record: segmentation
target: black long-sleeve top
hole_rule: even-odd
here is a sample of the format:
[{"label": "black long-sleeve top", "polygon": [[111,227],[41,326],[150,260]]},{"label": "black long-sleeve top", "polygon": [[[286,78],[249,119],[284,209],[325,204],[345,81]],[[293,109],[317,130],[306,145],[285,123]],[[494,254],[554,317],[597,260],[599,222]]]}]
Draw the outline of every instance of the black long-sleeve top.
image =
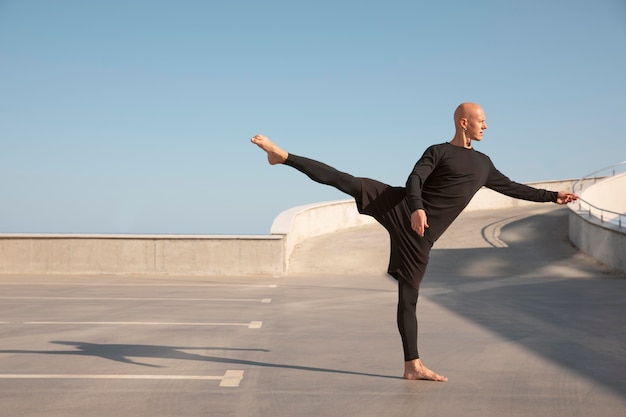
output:
[{"label": "black long-sleeve top", "polygon": [[532,187],[512,181],[496,169],[489,157],[478,151],[456,146],[446,142],[428,147],[408,177],[406,185],[407,202],[411,213],[418,209],[424,209],[426,213],[431,241],[435,242],[467,205],[478,190],[483,186],[513,198],[539,202],[556,202],[558,193]]}]

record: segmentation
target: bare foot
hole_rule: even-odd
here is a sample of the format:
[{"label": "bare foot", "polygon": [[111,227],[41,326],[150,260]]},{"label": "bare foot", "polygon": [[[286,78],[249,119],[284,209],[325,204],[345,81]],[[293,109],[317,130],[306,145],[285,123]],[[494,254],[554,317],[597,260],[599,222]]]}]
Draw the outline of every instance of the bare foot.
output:
[{"label": "bare foot", "polygon": [[272,165],[281,164],[287,159],[288,153],[279,147],[269,140],[266,136],[262,135],[257,135],[251,138],[251,142],[258,146],[267,153],[268,158],[268,162]]},{"label": "bare foot", "polygon": [[445,382],[449,379],[436,373],[425,367],[422,363],[420,359],[405,362],[404,379],[411,380],[423,380],[440,381]]}]

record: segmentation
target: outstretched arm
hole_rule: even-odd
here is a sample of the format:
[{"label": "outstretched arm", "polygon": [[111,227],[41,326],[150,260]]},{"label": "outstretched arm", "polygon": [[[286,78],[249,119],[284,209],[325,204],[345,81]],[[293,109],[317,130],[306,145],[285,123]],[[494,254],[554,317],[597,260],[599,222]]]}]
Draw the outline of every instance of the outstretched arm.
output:
[{"label": "outstretched arm", "polygon": [[487,181],[485,186],[493,190],[513,198],[539,202],[553,202],[559,204],[566,204],[576,200],[579,198],[576,194],[564,191],[555,192],[537,188],[512,181],[494,167],[490,160],[491,167]]}]

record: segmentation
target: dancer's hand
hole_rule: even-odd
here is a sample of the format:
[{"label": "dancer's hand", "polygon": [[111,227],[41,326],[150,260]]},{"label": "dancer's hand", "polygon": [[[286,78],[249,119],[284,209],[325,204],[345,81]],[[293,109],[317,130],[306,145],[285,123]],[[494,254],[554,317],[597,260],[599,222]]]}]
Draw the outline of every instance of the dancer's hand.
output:
[{"label": "dancer's hand", "polygon": [[420,237],[424,237],[425,229],[430,227],[427,222],[427,217],[425,211],[422,209],[418,209],[411,214],[411,227]]},{"label": "dancer's hand", "polygon": [[558,194],[556,203],[559,204],[566,204],[576,200],[578,200],[579,196],[575,194],[568,192],[563,191],[559,191]]}]

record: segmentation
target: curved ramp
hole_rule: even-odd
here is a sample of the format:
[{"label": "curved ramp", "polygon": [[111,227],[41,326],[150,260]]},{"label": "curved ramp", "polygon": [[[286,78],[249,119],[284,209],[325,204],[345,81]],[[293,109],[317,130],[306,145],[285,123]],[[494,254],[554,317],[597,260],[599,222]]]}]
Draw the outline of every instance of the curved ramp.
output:
[{"label": "curved ramp", "polygon": [[[591,258],[584,255],[569,243],[567,236],[568,209],[559,206],[539,204],[530,208],[526,207],[497,210],[482,210],[462,213],[435,245],[431,254],[431,260],[427,274],[428,282],[444,270],[457,275],[489,276],[508,271],[516,275],[546,267],[553,269],[558,268],[566,276],[578,276],[590,268],[608,271]],[[367,275],[385,274],[389,253],[389,241],[387,233],[381,226],[376,224],[351,229],[306,240],[297,246],[289,262],[288,274]]]}]

